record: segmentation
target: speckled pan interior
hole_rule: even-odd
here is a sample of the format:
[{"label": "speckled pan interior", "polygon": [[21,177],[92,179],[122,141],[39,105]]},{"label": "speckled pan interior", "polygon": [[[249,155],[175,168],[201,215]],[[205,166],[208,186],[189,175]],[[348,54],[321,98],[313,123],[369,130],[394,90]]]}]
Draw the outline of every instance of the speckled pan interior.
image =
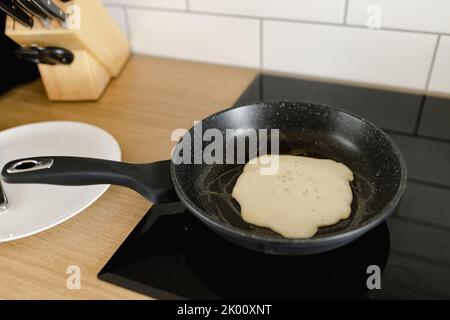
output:
[{"label": "speckled pan interior", "polygon": [[[335,225],[321,228],[312,239],[286,239],[271,230],[250,225],[241,219],[239,205],[231,196],[232,189],[243,168],[243,164],[216,164],[212,165],[200,164],[188,164],[172,165],[172,176],[177,192],[184,203],[194,214],[225,236],[229,235],[235,240],[255,242],[261,241],[268,245],[272,244],[303,245],[319,241],[338,240],[347,237],[359,235],[381,222],[394,208],[402,195],[406,182],[406,165],[400,152],[391,139],[382,131],[367,121],[338,108],[317,104],[287,101],[272,101],[241,106],[223,111],[209,117],[202,122],[202,130],[213,128],[219,129],[226,138],[223,142],[224,146],[231,139],[236,139],[236,135],[226,135],[225,129],[280,129],[280,154],[299,155],[333,159],[346,165],[353,171],[355,178],[351,185],[353,193],[352,212],[351,217]],[[246,160],[254,156],[247,153]],[[203,148],[210,143],[203,141]],[[189,133],[193,135],[193,127]]]}]

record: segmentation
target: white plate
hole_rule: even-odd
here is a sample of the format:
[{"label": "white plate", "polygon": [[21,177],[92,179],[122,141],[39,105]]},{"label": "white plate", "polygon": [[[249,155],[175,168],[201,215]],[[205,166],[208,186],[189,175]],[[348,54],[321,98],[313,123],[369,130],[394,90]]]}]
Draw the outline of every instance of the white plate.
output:
[{"label": "white plate", "polygon": [[[106,191],[109,185],[82,186],[59,186],[32,184],[9,184],[3,183],[9,202],[8,210],[0,213],[0,242],[3,242],[25,237],[45,230],[59,224],[72,217],[90,205]],[[0,132],[0,169],[9,161],[21,158],[41,156],[77,156],[106,159],[120,161],[121,153],[118,143],[111,135],[102,129],[91,125],[75,122],[55,121],[53,122],[41,122],[5,130]]]}]

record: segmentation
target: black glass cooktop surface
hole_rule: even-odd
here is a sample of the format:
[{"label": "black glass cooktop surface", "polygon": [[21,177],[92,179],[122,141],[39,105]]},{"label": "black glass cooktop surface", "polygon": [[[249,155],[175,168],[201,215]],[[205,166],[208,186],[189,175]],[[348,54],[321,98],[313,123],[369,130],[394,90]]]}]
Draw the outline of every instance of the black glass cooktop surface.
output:
[{"label": "black glass cooktop surface", "polygon": [[[158,298],[216,299],[249,298],[289,299],[322,298],[340,299],[345,298],[379,299],[450,298],[450,100],[404,93],[267,75],[259,75],[235,104],[274,99],[292,99],[336,105],[366,118],[384,129],[397,143],[405,156],[408,167],[408,185],[398,209],[387,221],[350,244],[329,252],[308,256],[275,256],[258,253],[238,247],[217,236],[178,203],[153,206],[99,274],[100,279]],[[381,270],[380,289],[368,288],[368,282],[372,283],[373,265]]]}]

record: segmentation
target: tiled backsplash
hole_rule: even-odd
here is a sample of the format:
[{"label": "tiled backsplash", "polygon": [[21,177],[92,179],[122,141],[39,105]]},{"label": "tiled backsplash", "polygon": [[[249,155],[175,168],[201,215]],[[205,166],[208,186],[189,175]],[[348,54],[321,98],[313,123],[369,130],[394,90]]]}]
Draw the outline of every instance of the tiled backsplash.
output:
[{"label": "tiled backsplash", "polygon": [[227,0],[102,0],[130,39],[133,51],[137,53],[238,66],[288,73],[416,90],[450,95],[450,0]]}]

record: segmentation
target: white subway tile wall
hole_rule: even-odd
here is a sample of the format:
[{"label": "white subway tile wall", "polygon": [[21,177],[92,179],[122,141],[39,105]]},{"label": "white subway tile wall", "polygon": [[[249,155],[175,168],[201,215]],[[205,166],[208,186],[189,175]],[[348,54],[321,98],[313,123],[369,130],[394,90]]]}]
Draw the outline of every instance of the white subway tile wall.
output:
[{"label": "white subway tile wall", "polygon": [[377,6],[380,13],[381,21],[381,28],[390,28],[441,33],[450,33],[450,0],[355,0],[349,0],[347,19],[347,24],[366,26],[366,22],[368,14],[367,10],[369,6]]},{"label": "white subway tile wall", "polygon": [[118,7],[114,7],[108,6],[110,7],[106,7],[106,8],[111,16],[115,19],[123,33],[128,37],[129,35],[128,26],[126,18],[126,13],[124,8]]},{"label": "white subway tile wall", "polygon": [[[123,30],[129,35],[133,51],[137,53],[206,62],[247,67],[334,79],[339,79],[439,93],[450,94],[450,0],[233,0],[103,0]],[[373,17],[375,7],[379,13],[380,30],[369,30],[365,23]]]},{"label": "white subway tile wall", "polygon": [[160,12],[129,9],[128,13],[131,33],[131,45],[134,52],[153,55],[193,60],[255,68],[259,67],[260,41],[259,35],[260,23],[257,19],[244,19],[232,17],[214,17],[203,15],[174,12]]},{"label": "white subway tile wall", "polygon": [[[441,36],[439,43],[438,49],[436,55],[434,64],[430,80],[429,89],[430,92],[439,93],[446,93],[450,94],[450,36]],[[450,125],[450,118],[449,120],[449,127]]]},{"label": "white subway tile wall", "polygon": [[116,5],[118,4],[132,6],[137,6],[153,8],[174,9],[185,10],[187,7],[187,0],[103,0],[103,3]]},{"label": "white subway tile wall", "polygon": [[433,54],[433,46],[436,41],[437,35],[416,34],[392,31],[377,31],[358,28],[353,28],[273,21],[265,21],[263,28],[264,32],[263,45],[263,67],[267,69],[330,78],[378,84],[411,89],[423,89],[426,84],[427,76]]},{"label": "white subway tile wall", "polygon": [[190,0],[190,9],[194,11],[229,14],[259,17],[312,21],[338,23],[342,23],[343,21],[345,6],[345,0],[253,0]]}]

